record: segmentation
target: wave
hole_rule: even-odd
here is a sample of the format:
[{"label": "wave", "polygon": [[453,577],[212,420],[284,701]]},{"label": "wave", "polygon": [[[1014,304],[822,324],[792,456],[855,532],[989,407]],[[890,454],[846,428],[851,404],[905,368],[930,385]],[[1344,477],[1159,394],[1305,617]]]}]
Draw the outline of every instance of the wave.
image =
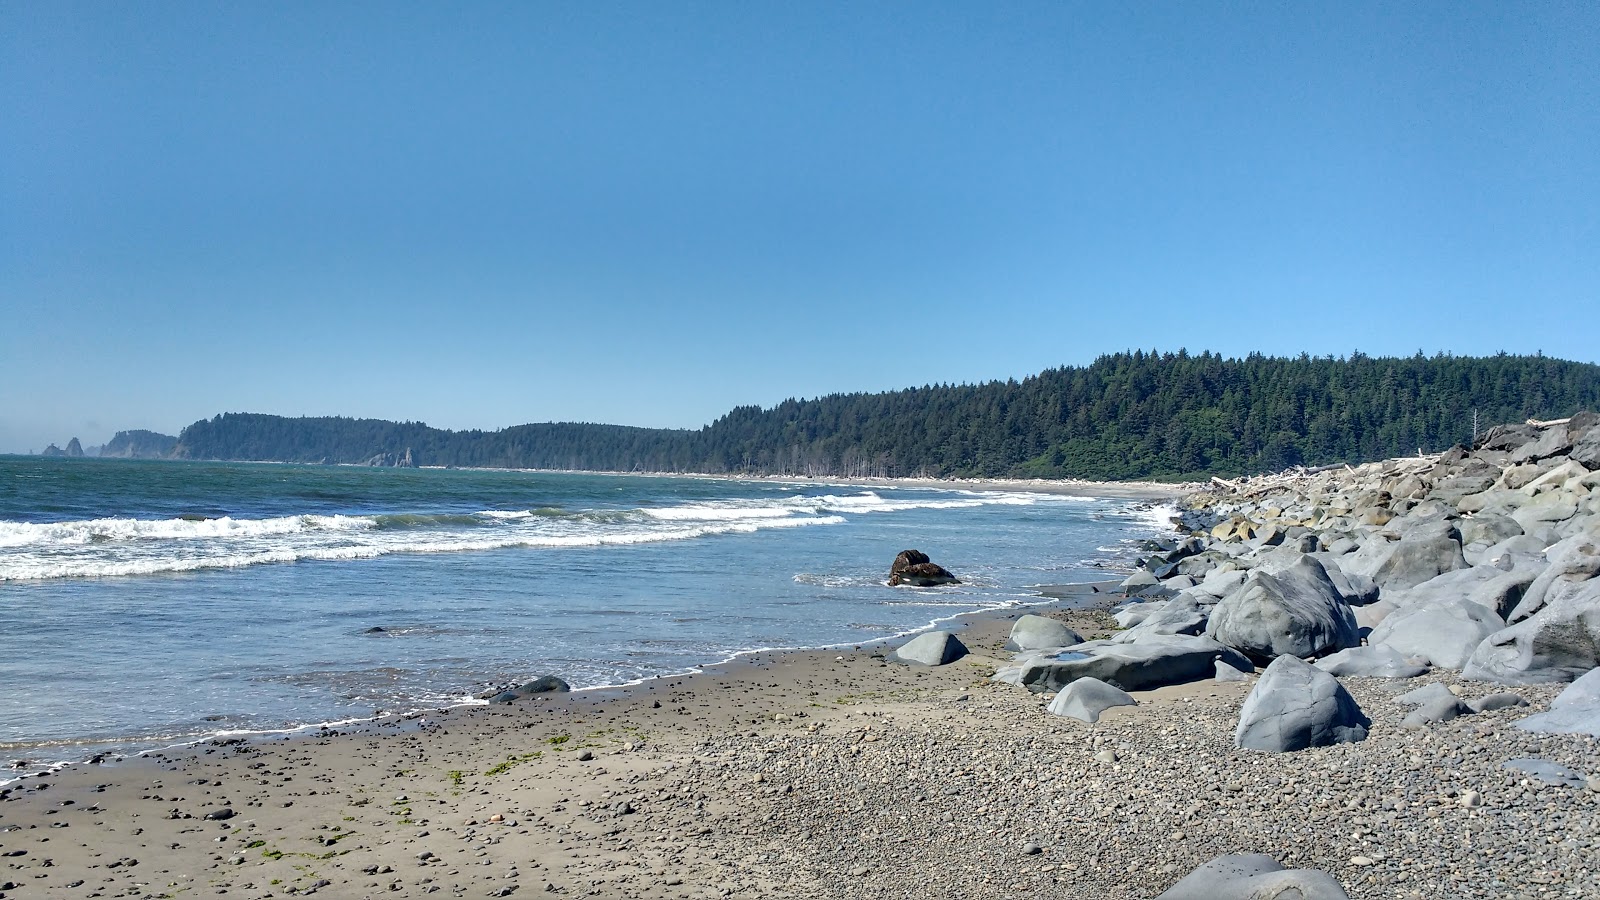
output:
[{"label": "wave", "polygon": [[19,555],[0,563],[0,581],[25,581],[80,577],[137,576],[247,567],[262,564],[307,561],[349,561],[390,555],[482,551],[516,548],[586,548],[633,545],[686,540],[721,534],[750,533],[766,528],[845,524],[846,519],[836,516],[816,516],[757,523],[742,522],[626,532],[558,534],[516,533],[485,537],[440,533],[423,540],[374,541],[330,546],[292,546],[230,552],[230,546],[215,547],[210,555],[156,556],[145,558],[90,557],[61,559],[56,555]]}]

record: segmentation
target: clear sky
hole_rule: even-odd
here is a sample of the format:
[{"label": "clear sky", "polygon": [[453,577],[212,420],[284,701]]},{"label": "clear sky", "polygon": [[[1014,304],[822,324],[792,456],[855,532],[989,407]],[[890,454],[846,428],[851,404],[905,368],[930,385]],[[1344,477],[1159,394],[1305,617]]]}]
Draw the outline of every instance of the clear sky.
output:
[{"label": "clear sky", "polygon": [[1132,347],[1288,354],[1533,353],[1595,362],[1600,346],[1600,3],[1146,3],[1056,2],[86,3],[0,1],[0,450],[25,451],[141,426],[169,433],[222,411],[386,417],[461,429],[563,419],[696,428],[734,406],[838,392],[1014,377]]}]

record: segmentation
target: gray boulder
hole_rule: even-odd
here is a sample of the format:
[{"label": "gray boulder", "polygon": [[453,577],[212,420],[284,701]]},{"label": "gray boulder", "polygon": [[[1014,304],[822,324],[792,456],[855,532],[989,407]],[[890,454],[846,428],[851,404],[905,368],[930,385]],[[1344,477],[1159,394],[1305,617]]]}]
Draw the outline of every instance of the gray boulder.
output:
[{"label": "gray boulder", "polygon": [[1425,536],[1414,536],[1391,542],[1374,541],[1362,546],[1344,565],[1345,571],[1369,577],[1384,589],[1410,587],[1428,581],[1444,573],[1468,567],[1459,542],[1448,534],[1433,534]]},{"label": "gray boulder", "polygon": [[1475,713],[1480,713],[1528,705],[1527,700],[1517,694],[1506,692],[1488,694],[1481,698],[1467,701],[1467,706]]},{"label": "gray boulder", "polygon": [[1600,737],[1600,668],[1581,676],[1553,699],[1547,712],[1531,715],[1517,722],[1516,727],[1523,730],[1540,733],[1577,733]]},{"label": "gray boulder", "polygon": [[1426,673],[1429,667],[1412,663],[1400,653],[1388,647],[1362,646],[1345,649],[1317,661],[1314,665],[1319,669],[1335,676],[1379,677],[1401,679],[1416,677]]},{"label": "gray boulder", "polygon": [[1015,651],[1065,647],[1082,643],[1083,637],[1061,622],[1042,616],[1029,614],[1020,617],[1014,625],[1004,649]]},{"label": "gray boulder", "polygon": [[1137,701],[1125,691],[1094,678],[1081,678],[1074,681],[1061,690],[1047,707],[1048,711],[1055,715],[1075,718],[1090,724],[1097,722],[1103,712],[1111,707],[1137,705]]},{"label": "gray boulder", "polygon": [[1020,670],[1016,676],[1016,682],[1036,693],[1059,691],[1078,678],[1093,677],[1127,691],[1141,690],[1211,678],[1215,672],[1214,663],[1221,658],[1237,668],[1248,670],[1251,664],[1238,653],[1204,636],[1179,636],[1151,635],[1137,642],[1091,641],[1052,655],[1034,655],[1020,660]]},{"label": "gray boulder", "polygon": [[1434,682],[1401,694],[1395,698],[1397,703],[1418,707],[1439,701],[1456,699],[1456,695],[1443,683]]},{"label": "gray boulder", "polygon": [[1580,463],[1590,470],[1600,470],[1600,425],[1592,425],[1580,433],[1576,438],[1569,454],[1570,459]]},{"label": "gray boulder", "polygon": [[1433,665],[1459,670],[1466,665],[1472,654],[1483,640],[1504,628],[1504,622],[1495,612],[1469,600],[1435,601],[1402,608],[1385,617],[1368,636],[1368,645],[1385,648],[1405,657],[1424,658]]},{"label": "gray boulder", "polygon": [[1530,441],[1517,448],[1511,455],[1509,461],[1513,464],[1539,460],[1569,452],[1573,447],[1573,443],[1569,435],[1567,427],[1563,424],[1544,428]]},{"label": "gray boulder", "polygon": [[1556,543],[1545,550],[1546,566],[1531,582],[1507,620],[1513,623],[1531,617],[1552,601],[1576,590],[1600,573],[1600,541],[1588,533],[1580,532]]},{"label": "gray boulder", "polygon": [[1460,716],[1472,714],[1474,710],[1454,696],[1439,697],[1420,704],[1402,719],[1401,727],[1410,730],[1420,730],[1430,725],[1452,720]]},{"label": "gray boulder", "polygon": [[1235,736],[1236,747],[1274,752],[1285,752],[1365,739],[1370,722],[1350,695],[1334,677],[1293,656],[1280,656],[1269,665],[1243,704]]},{"label": "gray boulder", "polygon": [[1349,896],[1334,878],[1319,870],[1303,869],[1286,869],[1271,857],[1261,854],[1220,856],[1201,866],[1158,896],[1155,900],[1349,900]]},{"label": "gray boulder", "polygon": [[1541,757],[1509,759],[1501,765],[1504,768],[1531,776],[1546,784],[1567,787],[1582,787],[1586,782],[1585,776],[1572,769],[1542,758]]},{"label": "gray boulder", "polygon": [[1487,637],[1475,650],[1463,670],[1463,677],[1506,684],[1546,683],[1571,681],[1600,665],[1600,579],[1590,579],[1580,589],[1560,596],[1532,616]]},{"label": "gray boulder", "polygon": [[967,655],[968,650],[954,635],[946,631],[933,631],[917,636],[886,656],[889,661],[901,663],[928,666],[939,666],[953,662]]},{"label": "gray boulder", "polygon": [[1218,642],[1261,660],[1285,655],[1314,656],[1359,644],[1356,621],[1320,562],[1303,554],[1297,562],[1274,573],[1255,571],[1237,591],[1220,601],[1210,614],[1205,633]]},{"label": "gray boulder", "polygon": [[1132,642],[1149,635],[1196,635],[1204,631],[1207,623],[1207,613],[1192,596],[1182,594],[1161,604],[1137,624],[1112,638],[1115,642],[1124,643]]}]

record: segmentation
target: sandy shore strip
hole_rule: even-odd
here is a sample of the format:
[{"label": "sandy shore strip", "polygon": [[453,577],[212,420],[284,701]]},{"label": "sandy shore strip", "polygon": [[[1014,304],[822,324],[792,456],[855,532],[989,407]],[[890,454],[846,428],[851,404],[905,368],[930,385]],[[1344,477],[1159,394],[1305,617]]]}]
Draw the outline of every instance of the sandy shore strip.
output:
[{"label": "sandy shore strip", "polygon": [[[886,664],[877,648],[762,654],[694,676],[448,712],[288,740],[226,740],[115,765],[81,766],[11,784],[0,799],[0,891],[6,898],[321,895],[330,897],[555,895],[632,898],[797,897],[1149,897],[1221,853],[1266,852],[1293,866],[1325,869],[1357,897],[1505,897],[1512,877],[1529,895],[1565,896],[1592,868],[1597,804],[1558,811],[1540,783],[1497,768],[1508,753],[1597,762],[1592,738],[1527,734],[1504,726],[1527,709],[1485,713],[1423,732],[1401,730],[1394,691],[1382,680],[1345,679],[1375,723],[1368,741],[1289,754],[1235,750],[1231,734],[1248,684],[1204,682],[1138,693],[1140,706],[1111,710],[1095,725],[1045,714],[1039,697],[990,680],[1016,612],[970,616],[958,630],[973,654],[933,670]],[[1518,870],[1533,841],[1568,851],[1563,872]],[[1115,627],[1103,610],[1049,610],[1091,639]],[[1538,708],[1557,692],[1554,687],[1518,689]],[[1493,730],[1496,753],[1477,752],[1483,729]],[[1482,792],[1479,808],[1458,802],[1467,789]],[[1445,673],[1405,682],[1407,690],[1432,679],[1457,684]],[[1492,686],[1461,683],[1469,697]]]}]

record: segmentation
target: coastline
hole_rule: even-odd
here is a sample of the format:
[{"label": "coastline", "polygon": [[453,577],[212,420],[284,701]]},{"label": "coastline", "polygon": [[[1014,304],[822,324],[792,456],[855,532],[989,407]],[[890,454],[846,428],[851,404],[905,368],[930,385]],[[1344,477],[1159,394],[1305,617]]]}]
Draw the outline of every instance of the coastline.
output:
[{"label": "coastline", "polygon": [[[926,669],[886,664],[882,654],[895,637],[847,648],[752,651],[694,672],[495,705],[467,705],[282,734],[214,738],[101,764],[75,764],[0,786],[0,853],[6,853],[0,897],[76,896],[98,881],[103,896],[169,896],[179,892],[369,896],[379,891],[432,892],[446,888],[478,896],[504,889],[613,897],[585,882],[613,881],[631,897],[760,896],[801,886],[724,860],[750,833],[723,831],[727,821],[751,822],[742,806],[748,785],[706,779],[707,752],[798,735],[829,738],[862,719],[868,744],[876,718],[955,691],[1004,694],[986,679],[1006,654],[999,649],[1020,609],[961,612],[944,625],[970,642],[974,654],[960,665]],[[641,873],[606,848],[618,830],[662,823],[664,814],[688,828],[674,837],[640,839],[661,846],[661,862]],[[1088,604],[1045,597],[1025,612],[1047,612],[1091,633],[1113,627],[1104,593]],[[478,842],[472,869],[449,857],[418,858],[418,846],[440,855],[443,835]],[[666,799],[624,787],[657,781],[674,786]],[[509,870],[479,871],[494,856],[508,861]],[[631,797],[632,811],[619,812],[615,796]]]}]

